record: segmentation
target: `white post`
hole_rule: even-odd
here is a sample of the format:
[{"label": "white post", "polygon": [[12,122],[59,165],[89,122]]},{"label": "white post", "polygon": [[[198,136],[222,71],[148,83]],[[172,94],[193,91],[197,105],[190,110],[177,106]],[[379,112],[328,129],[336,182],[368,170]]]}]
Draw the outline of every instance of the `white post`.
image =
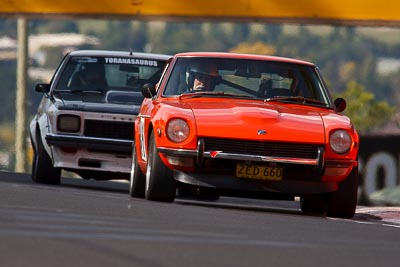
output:
[{"label": "white post", "polygon": [[26,125],[27,101],[26,97],[27,75],[28,49],[28,33],[27,21],[23,18],[18,18],[18,40],[17,63],[17,79],[16,102],[16,110],[15,133],[15,151],[16,155],[15,164],[15,172],[25,172],[27,164],[26,162],[27,156],[27,134]]}]

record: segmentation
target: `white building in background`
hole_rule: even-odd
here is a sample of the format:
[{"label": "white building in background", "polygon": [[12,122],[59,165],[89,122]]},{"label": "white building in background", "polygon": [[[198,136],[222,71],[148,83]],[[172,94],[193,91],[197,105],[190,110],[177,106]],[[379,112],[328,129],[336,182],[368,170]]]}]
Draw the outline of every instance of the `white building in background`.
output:
[{"label": "white building in background", "polygon": [[[79,49],[79,47],[89,45],[94,47],[100,44],[99,39],[93,36],[91,36],[73,33],[58,33],[56,34],[50,34],[30,35],[28,41],[28,51],[30,59],[34,61],[39,67],[30,67],[28,70],[28,75],[33,79],[40,80],[48,82],[54,71],[53,69],[49,70],[40,67],[46,62],[46,48],[55,47],[59,48],[64,55],[67,51]],[[18,40],[5,36],[0,37],[0,61],[9,60],[16,60]]]},{"label": "white building in background", "polygon": [[94,37],[80,34],[70,33],[60,33],[58,34],[47,34],[35,35],[29,36],[29,41],[28,52],[32,60],[34,60],[38,67],[33,67],[28,69],[28,73],[29,77],[35,80],[40,80],[44,82],[49,82],[54,72],[54,69],[46,69],[42,67],[45,62],[47,57],[45,48],[56,47],[60,48],[60,51],[62,55],[69,51],[79,49],[79,47],[88,45],[92,46],[96,46],[100,44],[99,38]]},{"label": "white building in background", "polygon": [[379,75],[385,75],[400,71],[400,60],[397,58],[392,58],[380,57],[382,58],[378,58],[377,65],[377,71]]},{"label": "white building in background", "polygon": [[58,47],[65,51],[62,52],[67,52],[68,50],[72,50],[84,45],[89,45],[96,46],[100,44],[99,38],[94,37],[80,34],[70,33],[59,33],[57,34],[47,34],[35,35],[29,36],[29,46],[28,50],[30,57],[36,61],[39,65],[44,63],[46,55],[43,52],[43,48]]},{"label": "white building in background", "polygon": [[7,60],[14,60],[16,57],[17,41],[14,39],[7,36],[2,36],[4,37],[0,37],[0,61]]}]

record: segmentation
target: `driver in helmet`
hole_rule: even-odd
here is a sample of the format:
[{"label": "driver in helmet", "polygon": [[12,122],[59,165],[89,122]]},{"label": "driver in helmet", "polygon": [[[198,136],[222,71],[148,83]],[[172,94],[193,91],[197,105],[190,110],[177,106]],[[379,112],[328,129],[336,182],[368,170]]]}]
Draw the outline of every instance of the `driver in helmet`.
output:
[{"label": "driver in helmet", "polygon": [[186,73],[188,90],[186,91],[190,92],[213,91],[215,87],[218,82],[219,74],[216,66],[212,64],[198,63],[193,65],[189,67]]},{"label": "driver in helmet", "polygon": [[95,63],[88,63],[84,65],[82,70],[76,73],[70,85],[78,88],[88,90],[105,89],[108,85],[105,76],[105,70],[104,65]]}]

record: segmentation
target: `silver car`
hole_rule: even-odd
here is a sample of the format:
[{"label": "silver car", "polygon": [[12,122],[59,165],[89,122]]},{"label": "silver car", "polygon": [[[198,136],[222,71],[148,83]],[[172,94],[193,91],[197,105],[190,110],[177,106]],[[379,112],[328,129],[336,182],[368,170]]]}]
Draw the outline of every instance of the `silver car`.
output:
[{"label": "silver car", "polygon": [[37,84],[35,88],[37,92],[44,93],[36,114],[30,124],[30,136],[34,154],[32,165],[32,178],[34,182],[53,184],[59,184],[61,179],[61,170],[70,171],[85,179],[107,180],[116,179],[129,179],[132,159],[132,149],[134,133],[134,122],[143,99],[141,89],[144,84],[158,82],[166,63],[170,57],[169,55],[95,50],[82,50],[68,53],[61,62],[49,84]]}]

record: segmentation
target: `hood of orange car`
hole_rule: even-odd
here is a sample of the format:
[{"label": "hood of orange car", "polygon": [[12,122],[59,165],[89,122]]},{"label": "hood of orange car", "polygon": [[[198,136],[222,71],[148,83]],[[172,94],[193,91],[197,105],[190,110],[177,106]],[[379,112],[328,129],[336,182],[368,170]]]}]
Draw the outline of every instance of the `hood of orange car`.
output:
[{"label": "hood of orange car", "polygon": [[[187,103],[191,108],[194,114],[196,121],[198,135],[203,137],[236,138],[251,140],[266,140],[292,142],[321,143],[325,143],[325,133],[322,113],[317,112],[318,109],[302,106],[274,103],[265,103],[261,102],[255,103],[235,101],[233,102],[222,102],[201,103],[195,102]],[[325,115],[328,112],[324,111]]]}]

